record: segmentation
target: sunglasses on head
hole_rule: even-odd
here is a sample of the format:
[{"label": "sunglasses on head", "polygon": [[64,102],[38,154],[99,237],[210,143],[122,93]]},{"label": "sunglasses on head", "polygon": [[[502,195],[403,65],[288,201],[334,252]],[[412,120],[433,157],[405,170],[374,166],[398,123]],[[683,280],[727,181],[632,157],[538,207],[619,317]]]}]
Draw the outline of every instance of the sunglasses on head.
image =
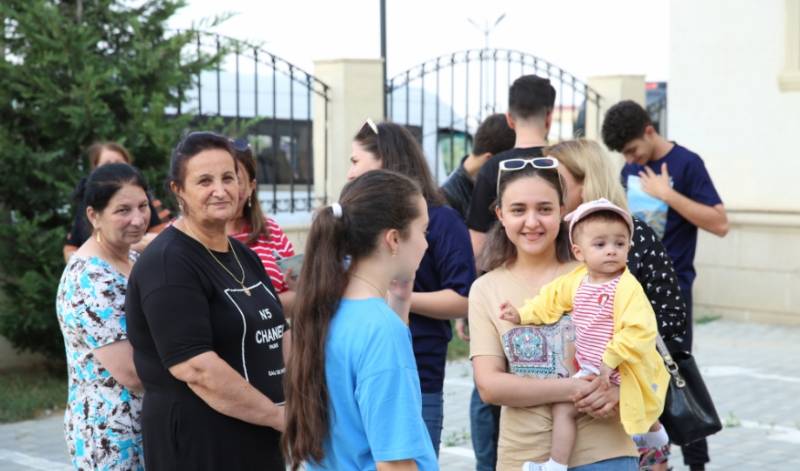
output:
[{"label": "sunglasses on head", "polygon": [[250,149],[250,144],[246,138],[238,138],[234,140],[231,140],[231,144],[234,149],[239,152],[244,152]]},{"label": "sunglasses on head", "polygon": [[557,169],[559,165],[559,161],[555,157],[545,156],[546,157],[523,158],[516,158],[500,161],[497,179],[497,194],[499,197],[500,191],[500,183],[503,172],[511,172],[521,170],[528,166],[530,166],[535,169]]},{"label": "sunglasses on head", "polygon": [[372,131],[377,135],[379,134],[378,128],[374,121],[370,118],[367,118],[365,123],[369,126]]}]

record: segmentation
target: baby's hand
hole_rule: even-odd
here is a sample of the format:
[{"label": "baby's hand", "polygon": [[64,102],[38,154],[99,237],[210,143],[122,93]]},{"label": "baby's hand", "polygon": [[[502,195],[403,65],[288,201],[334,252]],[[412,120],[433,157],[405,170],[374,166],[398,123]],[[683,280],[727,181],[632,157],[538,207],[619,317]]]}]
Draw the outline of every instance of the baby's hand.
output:
[{"label": "baby's hand", "polygon": [[602,383],[606,387],[610,387],[610,377],[614,370],[603,363],[601,363],[600,368],[600,373],[599,377]]},{"label": "baby's hand", "polygon": [[510,322],[514,324],[520,324],[521,321],[519,313],[517,310],[510,302],[506,301],[500,305],[500,311],[499,318],[506,321]]}]

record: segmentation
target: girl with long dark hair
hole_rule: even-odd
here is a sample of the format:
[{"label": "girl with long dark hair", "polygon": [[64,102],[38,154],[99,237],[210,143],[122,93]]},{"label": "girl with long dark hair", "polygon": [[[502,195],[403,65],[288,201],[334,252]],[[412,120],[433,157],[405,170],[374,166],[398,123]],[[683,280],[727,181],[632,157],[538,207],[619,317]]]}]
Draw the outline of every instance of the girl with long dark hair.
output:
[{"label": "girl with long dark hair", "polygon": [[330,469],[428,470],[439,468],[422,418],[420,386],[407,323],[414,274],[427,247],[425,237],[428,221],[426,205],[418,185],[410,179],[393,172],[378,170],[368,172],[345,185],[338,203],[321,209],[316,215],[309,233],[293,316],[292,331],[293,344],[303,346],[294,350],[287,367],[286,398],[286,428],[283,438],[283,449],[293,471],[304,465],[307,470]]}]

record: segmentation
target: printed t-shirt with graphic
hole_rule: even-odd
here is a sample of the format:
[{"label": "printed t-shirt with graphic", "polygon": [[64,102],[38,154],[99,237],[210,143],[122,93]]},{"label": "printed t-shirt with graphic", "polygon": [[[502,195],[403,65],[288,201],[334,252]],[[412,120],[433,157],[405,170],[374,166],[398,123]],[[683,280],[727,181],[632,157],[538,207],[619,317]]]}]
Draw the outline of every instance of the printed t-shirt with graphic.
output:
[{"label": "printed t-shirt with graphic", "polygon": [[134,363],[145,388],[143,423],[146,469],[252,469],[259,466],[265,469],[282,469],[283,463],[279,447],[280,435],[275,429],[253,425],[217,412],[196,395],[188,386],[170,373],[169,368],[206,352],[214,352],[254,387],[278,405],[284,401],[282,382],[285,371],[282,353],[282,339],[286,325],[281,305],[260,261],[252,251],[234,239],[229,239],[242,268],[231,253],[214,252],[214,257],[235,275],[245,274],[245,289],[215,261],[204,246],[172,225],[164,230],[151,244],[134,267],[130,277],[126,308],[129,338],[134,350]]},{"label": "printed t-shirt with graphic", "polygon": [[481,168],[476,178],[466,222],[469,229],[484,233],[488,231],[497,219],[494,211],[491,207],[497,197],[497,184],[500,162],[515,158],[526,158],[541,157],[543,147],[531,147],[527,148],[514,148],[497,154],[488,160]]},{"label": "printed t-shirt with graphic", "polygon": [[[498,357],[507,362],[510,373],[524,376],[553,377],[564,376],[557,371],[559,367],[553,359],[556,355],[552,350],[563,345],[550,339],[558,337],[549,335],[548,330],[552,326],[519,326],[499,319],[499,306],[506,300],[519,307],[535,291],[516,277],[505,267],[500,267],[478,278],[471,288],[469,300],[470,344],[470,357],[489,356]],[[498,469],[517,470],[526,461],[546,461],[549,457],[552,438],[552,421],[551,404],[526,408],[503,406],[501,411],[500,432],[498,446]],[[634,443],[623,429],[619,415],[615,415],[607,419],[595,419],[581,414],[577,421],[578,434],[569,465],[573,467],[625,456],[638,457]]]},{"label": "printed t-shirt with graphic", "polygon": [[[644,171],[644,166],[635,164],[626,164],[621,171],[622,182],[627,192],[629,208],[632,214],[646,222],[661,238],[671,258],[682,287],[690,288],[695,277],[694,262],[697,238],[697,227],[659,199],[649,195],[642,190],[639,172]],[[696,202],[710,206],[714,206],[722,203],[702,160],[697,154],[676,143],[672,149],[661,159],[651,161],[645,164],[657,174],[661,174],[661,166],[666,162],[672,186],[676,191]]]},{"label": "printed t-shirt with graphic", "polygon": [[[266,218],[265,224],[269,235],[259,234],[258,238],[253,242],[247,245],[250,249],[254,251],[261,261],[273,285],[278,293],[282,293],[288,290],[284,277],[276,261],[276,256],[281,259],[291,257],[295,255],[294,247],[276,221],[270,218]],[[239,232],[230,236],[245,244],[250,232],[249,223]]]},{"label": "printed t-shirt with graphic", "polygon": [[423,471],[440,469],[421,413],[422,403],[419,380],[411,345],[410,332],[397,315],[381,298],[363,299],[342,299],[330,325],[325,348],[325,373],[329,399],[329,431],[324,443],[324,457],[321,463],[306,463],[307,470],[364,470],[375,469],[375,462],[414,459],[419,469]]}]

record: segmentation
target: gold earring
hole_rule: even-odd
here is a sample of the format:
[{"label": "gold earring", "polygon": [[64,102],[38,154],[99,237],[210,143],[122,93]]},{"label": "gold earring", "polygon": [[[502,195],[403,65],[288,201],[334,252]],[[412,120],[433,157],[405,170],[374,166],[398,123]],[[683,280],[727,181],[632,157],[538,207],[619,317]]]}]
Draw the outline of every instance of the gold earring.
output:
[{"label": "gold earring", "polygon": [[98,228],[96,231],[96,239],[97,243],[101,243],[101,236],[100,231]]},{"label": "gold earring", "polygon": [[248,204],[247,202],[248,208],[250,208],[252,207],[252,197],[251,195],[248,199]]}]

